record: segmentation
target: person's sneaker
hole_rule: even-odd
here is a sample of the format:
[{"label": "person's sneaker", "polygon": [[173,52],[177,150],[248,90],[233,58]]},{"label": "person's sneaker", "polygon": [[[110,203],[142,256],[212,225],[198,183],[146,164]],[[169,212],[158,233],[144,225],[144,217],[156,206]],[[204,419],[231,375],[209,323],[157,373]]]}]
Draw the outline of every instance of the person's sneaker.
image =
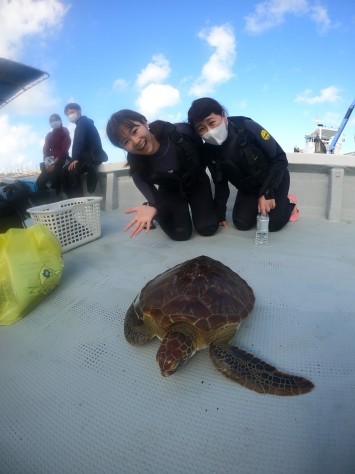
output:
[{"label": "person's sneaker", "polygon": [[291,203],[295,204],[294,208],[291,215],[289,219],[289,222],[296,222],[299,218],[299,214],[300,214],[299,210],[297,206],[297,199],[295,195],[291,193],[291,194],[288,195],[288,198]]}]

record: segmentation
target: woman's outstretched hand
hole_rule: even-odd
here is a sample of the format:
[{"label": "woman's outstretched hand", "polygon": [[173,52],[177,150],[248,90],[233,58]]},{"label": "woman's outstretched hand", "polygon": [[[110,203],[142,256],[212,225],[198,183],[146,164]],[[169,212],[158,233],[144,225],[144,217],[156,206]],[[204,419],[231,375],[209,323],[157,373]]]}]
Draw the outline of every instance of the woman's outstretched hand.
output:
[{"label": "woman's outstretched hand", "polygon": [[130,214],[135,213],[135,214],[131,221],[125,226],[124,231],[131,229],[130,237],[137,235],[144,229],[148,232],[151,228],[153,219],[157,213],[157,209],[154,207],[145,205],[141,205],[136,207],[125,210],[125,214]]}]

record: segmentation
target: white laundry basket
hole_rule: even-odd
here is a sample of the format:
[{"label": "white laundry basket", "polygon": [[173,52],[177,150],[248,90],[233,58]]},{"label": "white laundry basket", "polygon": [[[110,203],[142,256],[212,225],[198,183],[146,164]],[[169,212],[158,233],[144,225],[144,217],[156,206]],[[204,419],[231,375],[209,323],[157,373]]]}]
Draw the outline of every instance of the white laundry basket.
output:
[{"label": "white laundry basket", "polygon": [[56,235],[60,242],[62,247],[62,251],[65,252],[81,245],[101,237],[100,204],[102,197],[80,197],[61,201],[49,204],[33,207],[27,210],[35,223],[40,223],[46,226]]}]

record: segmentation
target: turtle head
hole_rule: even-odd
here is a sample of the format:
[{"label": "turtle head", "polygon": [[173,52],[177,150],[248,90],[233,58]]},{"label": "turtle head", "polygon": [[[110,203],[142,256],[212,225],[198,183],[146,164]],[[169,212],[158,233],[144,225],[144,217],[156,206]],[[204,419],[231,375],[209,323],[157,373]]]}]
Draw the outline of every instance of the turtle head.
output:
[{"label": "turtle head", "polygon": [[177,330],[167,332],[162,342],[157,353],[156,359],[160,367],[161,373],[165,377],[173,374],[177,369],[181,367],[193,356],[196,351],[195,345],[191,336]]}]

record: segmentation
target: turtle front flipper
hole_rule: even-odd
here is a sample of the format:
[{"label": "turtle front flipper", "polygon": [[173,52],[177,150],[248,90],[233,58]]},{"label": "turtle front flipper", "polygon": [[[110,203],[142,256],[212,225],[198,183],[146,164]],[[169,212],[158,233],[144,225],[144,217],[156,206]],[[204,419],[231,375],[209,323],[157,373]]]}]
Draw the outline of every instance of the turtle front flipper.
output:
[{"label": "turtle front flipper", "polygon": [[125,337],[128,342],[133,345],[142,345],[146,343],[154,337],[154,335],[144,321],[144,317],[142,311],[140,307],[139,298],[139,294],[129,308],[126,314],[124,324],[124,331]]},{"label": "turtle front flipper", "polygon": [[211,344],[209,351],[210,356],[217,369],[227,377],[252,390],[261,393],[283,396],[288,396],[304,394],[312,390],[314,386],[312,382],[302,377],[289,374],[282,372],[258,358],[252,354],[235,346],[227,344]]}]

